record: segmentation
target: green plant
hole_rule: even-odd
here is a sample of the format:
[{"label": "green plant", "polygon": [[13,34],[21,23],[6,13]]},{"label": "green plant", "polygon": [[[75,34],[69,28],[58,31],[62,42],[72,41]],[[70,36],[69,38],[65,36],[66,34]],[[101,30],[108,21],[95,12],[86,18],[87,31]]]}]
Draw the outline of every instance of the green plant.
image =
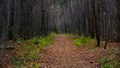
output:
[{"label": "green plant", "polygon": [[110,60],[109,58],[104,57],[99,60],[98,61],[98,62],[101,66],[101,68],[113,68],[113,65],[107,64]]},{"label": "green plant", "polygon": [[119,68],[120,64],[118,61],[114,60],[114,55],[111,55],[111,56],[107,58],[105,57],[102,58],[98,60],[98,64],[99,63],[101,68]]},{"label": "green plant", "polygon": [[40,66],[40,64],[36,64],[35,67],[35,68],[39,68]]},{"label": "green plant", "polygon": [[104,64],[106,65],[102,65],[101,68],[114,68],[114,66],[109,64]]},{"label": "green plant", "polygon": [[17,66],[17,68],[22,68],[22,66]]},{"label": "green plant", "polygon": [[37,64],[32,65],[34,64],[30,64],[30,62],[34,62],[33,63],[38,59],[40,58],[38,56],[40,55],[38,54],[42,52],[42,49],[44,46],[52,44],[53,41],[55,37],[55,35],[56,34],[52,33],[47,36],[38,37],[34,37],[28,40],[22,41],[21,45],[20,43],[19,46],[16,47],[17,50],[15,51],[15,55],[12,60],[13,61],[13,65],[14,65],[19,68],[22,66],[28,67],[29,66],[31,68],[36,68],[34,67],[39,68],[40,65],[36,63]]},{"label": "green plant", "polygon": [[93,39],[92,39],[88,36],[83,36],[71,35],[73,37],[71,38],[72,40],[75,44],[75,45],[80,46],[85,46],[89,48],[94,47],[94,46],[96,43],[97,42]]},{"label": "green plant", "polygon": [[99,60],[98,61],[99,64],[104,65],[102,64],[106,63],[110,61],[109,58],[104,57]]},{"label": "green plant", "polygon": [[27,40],[27,41],[35,45],[38,45],[42,47],[46,45],[52,44],[53,41],[55,37],[55,33],[52,33],[47,36],[37,37],[35,37],[31,38],[33,39]]}]

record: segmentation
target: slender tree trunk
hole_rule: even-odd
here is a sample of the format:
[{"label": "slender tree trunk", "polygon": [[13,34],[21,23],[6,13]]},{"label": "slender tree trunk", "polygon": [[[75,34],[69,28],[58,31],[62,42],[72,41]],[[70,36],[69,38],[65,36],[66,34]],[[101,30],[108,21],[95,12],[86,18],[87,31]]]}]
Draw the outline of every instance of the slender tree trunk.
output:
[{"label": "slender tree trunk", "polygon": [[95,33],[97,42],[97,46],[100,46],[100,37],[99,28],[99,24],[97,20],[98,20],[97,17],[97,13],[95,12],[99,11],[95,8],[98,8],[96,4],[97,3],[97,0],[96,1],[94,0],[93,1],[93,5],[94,3],[93,10],[94,17],[95,29]]}]

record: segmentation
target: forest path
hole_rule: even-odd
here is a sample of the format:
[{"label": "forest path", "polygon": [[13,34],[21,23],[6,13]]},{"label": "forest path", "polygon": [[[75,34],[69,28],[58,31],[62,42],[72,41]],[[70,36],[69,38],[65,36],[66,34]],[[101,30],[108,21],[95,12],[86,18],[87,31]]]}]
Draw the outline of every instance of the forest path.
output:
[{"label": "forest path", "polygon": [[[96,56],[98,56],[94,53],[89,52],[87,48],[78,47],[73,44],[70,40],[69,37],[68,37],[64,35],[57,35],[52,45],[47,46],[43,48],[45,51],[44,53],[39,56],[41,57],[39,62],[40,62],[42,66],[40,67],[43,68],[98,68],[98,64],[95,62],[93,61],[96,61]],[[91,58],[95,57],[94,58],[94,59]]]}]

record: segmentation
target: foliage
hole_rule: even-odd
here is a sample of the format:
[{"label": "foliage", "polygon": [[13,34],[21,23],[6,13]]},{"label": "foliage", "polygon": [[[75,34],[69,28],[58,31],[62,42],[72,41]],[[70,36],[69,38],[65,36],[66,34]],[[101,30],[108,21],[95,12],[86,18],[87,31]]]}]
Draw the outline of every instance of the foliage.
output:
[{"label": "foliage", "polygon": [[45,45],[48,45],[52,43],[51,39],[52,40],[53,40],[55,36],[54,32],[53,34],[52,32],[50,35],[43,37],[45,36],[39,37],[35,37],[29,40],[26,41],[33,43],[31,44],[33,44],[37,45],[41,47]]},{"label": "foliage", "polygon": [[32,68],[36,68],[34,67],[39,68],[40,65],[35,61],[39,59],[38,55],[39,57],[39,53],[43,52],[43,49],[42,49],[44,46],[52,44],[52,43],[54,39],[55,35],[56,34],[52,33],[50,35],[42,37],[35,37],[29,40],[24,40],[26,41],[21,40],[21,42],[19,39],[20,42],[18,46],[16,47],[17,49],[15,52],[15,54],[12,59],[12,64],[10,64],[14,66],[13,67],[19,66],[17,67],[19,68],[23,68],[24,67],[29,68],[27,67]]},{"label": "foliage", "polygon": [[112,55],[108,57],[104,57],[98,60],[98,64],[99,63],[101,68],[119,68],[120,62],[119,62],[115,60],[114,61],[115,55],[114,54],[110,54]]},{"label": "foliage", "polygon": [[103,64],[110,61],[109,58],[104,57],[99,60],[98,61],[99,64]]},{"label": "foliage", "polygon": [[90,36],[84,36],[72,35],[68,34],[66,35],[71,36],[71,40],[73,41],[76,46],[84,46],[89,48],[93,48],[96,44],[96,40],[91,38]]}]

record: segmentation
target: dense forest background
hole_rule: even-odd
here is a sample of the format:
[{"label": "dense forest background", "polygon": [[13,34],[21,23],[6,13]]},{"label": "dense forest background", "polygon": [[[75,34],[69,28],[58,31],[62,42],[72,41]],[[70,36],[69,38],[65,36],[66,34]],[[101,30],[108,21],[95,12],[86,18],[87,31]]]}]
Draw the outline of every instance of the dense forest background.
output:
[{"label": "dense forest background", "polygon": [[120,64],[120,0],[0,0],[0,68],[119,68]]},{"label": "dense forest background", "polygon": [[118,0],[0,0],[0,37],[1,41],[12,39],[14,40],[21,37],[26,39],[30,38],[34,36],[38,36],[45,35],[49,34],[50,32],[63,33],[71,33],[80,35],[91,36],[92,38],[96,37],[98,39],[114,41],[118,41],[119,43],[120,37],[120,22],[119,24],[120,18],[120,1]]}]

